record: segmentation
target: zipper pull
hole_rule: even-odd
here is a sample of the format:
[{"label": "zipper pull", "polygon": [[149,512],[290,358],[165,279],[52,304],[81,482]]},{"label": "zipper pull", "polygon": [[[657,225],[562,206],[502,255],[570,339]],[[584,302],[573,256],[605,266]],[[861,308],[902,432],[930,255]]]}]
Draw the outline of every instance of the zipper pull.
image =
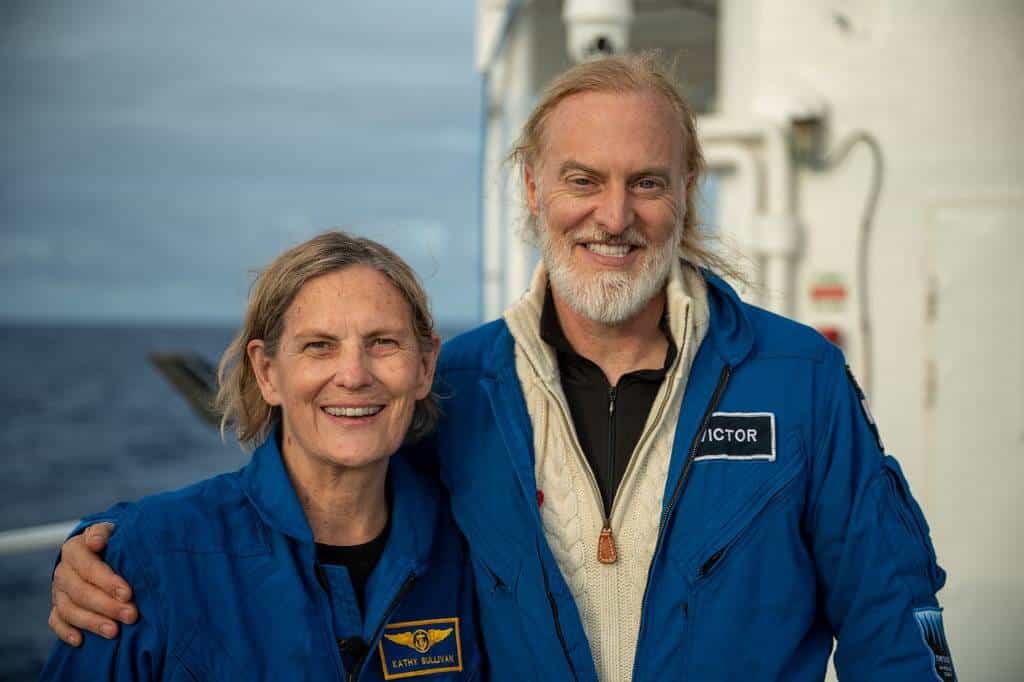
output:
[{"label": "zipper pull", "polygon": [[603,564],[615,564],[618,559],[617,551],[615,545],[613,534],[609,524],[606,523],[599,536],[598,551],[598,561]]},{"label": "zipper pull", "polygon": [[617,387],[609,387],[609,415],[610,417],[614,415],[617,390]]}]

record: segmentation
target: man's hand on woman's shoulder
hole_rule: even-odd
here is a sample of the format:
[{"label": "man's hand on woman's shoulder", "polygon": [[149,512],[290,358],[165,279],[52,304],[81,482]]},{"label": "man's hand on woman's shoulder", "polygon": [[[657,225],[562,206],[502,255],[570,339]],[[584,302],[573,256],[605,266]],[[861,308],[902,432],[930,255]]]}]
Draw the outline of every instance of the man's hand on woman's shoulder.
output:
[{"label": "man's hand on woman's shoulder", "polygon": [[132,595],[131,588],[124,579],[113,572],[100,556],[115,529],[114,524],[105,522],[89,526],[80,534],[69,539],[63,544],[60,559],[55,569],[51,588],[52,604],[48,625],[60,639],[71,646],[79,646],[83,640],[80,628],[109,639],[117,637],[119,623],[130,624],[136,621],[139,612],[131,601]]}]

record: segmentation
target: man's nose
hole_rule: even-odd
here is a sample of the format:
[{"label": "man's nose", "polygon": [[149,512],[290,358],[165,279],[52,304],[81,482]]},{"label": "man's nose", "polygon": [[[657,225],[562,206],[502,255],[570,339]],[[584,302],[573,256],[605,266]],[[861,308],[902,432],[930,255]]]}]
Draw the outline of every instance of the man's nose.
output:
[{"label": "man's nose", "polygon": [[621,186],[610,185],[603,190],[598,197],[598,204],[594,216],[598,227],[609,233],[617,235],[622,233],[633,224],[635,217],[633,205],[633,198],[625,187]]},{"label": "man's nose", "polygon": [[343,346],[338,356],[337,361],[334,380],[336,384],[350,390],[362,388],[372,384],[374,380],[369,364],[369,358],[365,348],[356,344],[348,344]]}]

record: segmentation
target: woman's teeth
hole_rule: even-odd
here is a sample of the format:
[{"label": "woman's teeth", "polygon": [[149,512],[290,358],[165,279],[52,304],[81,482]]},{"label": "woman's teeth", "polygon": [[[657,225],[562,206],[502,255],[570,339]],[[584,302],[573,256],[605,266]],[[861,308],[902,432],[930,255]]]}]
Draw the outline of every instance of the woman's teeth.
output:
[{"label": "woman's teeth", "polygon": [[384,406],[367,406],[365,407],[323,407],[324,411],[333,416],[340,417],[358,417],[371,416],[380,412]]}]

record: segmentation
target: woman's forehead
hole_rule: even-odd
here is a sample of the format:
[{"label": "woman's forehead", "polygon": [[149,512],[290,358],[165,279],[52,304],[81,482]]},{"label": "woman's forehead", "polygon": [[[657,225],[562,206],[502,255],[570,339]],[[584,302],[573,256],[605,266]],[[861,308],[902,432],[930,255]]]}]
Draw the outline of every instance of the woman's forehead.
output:
[{"label": "woman's forehead", "polygon": [[354,326],[360,331],[367,327],[386,329],[412,329],[412,315],[411,306],[397,286],[384,274],[369,266],[355,265],[314,278],[304,284],[285,313],[286,328],[294,332],[309,325]]}]

